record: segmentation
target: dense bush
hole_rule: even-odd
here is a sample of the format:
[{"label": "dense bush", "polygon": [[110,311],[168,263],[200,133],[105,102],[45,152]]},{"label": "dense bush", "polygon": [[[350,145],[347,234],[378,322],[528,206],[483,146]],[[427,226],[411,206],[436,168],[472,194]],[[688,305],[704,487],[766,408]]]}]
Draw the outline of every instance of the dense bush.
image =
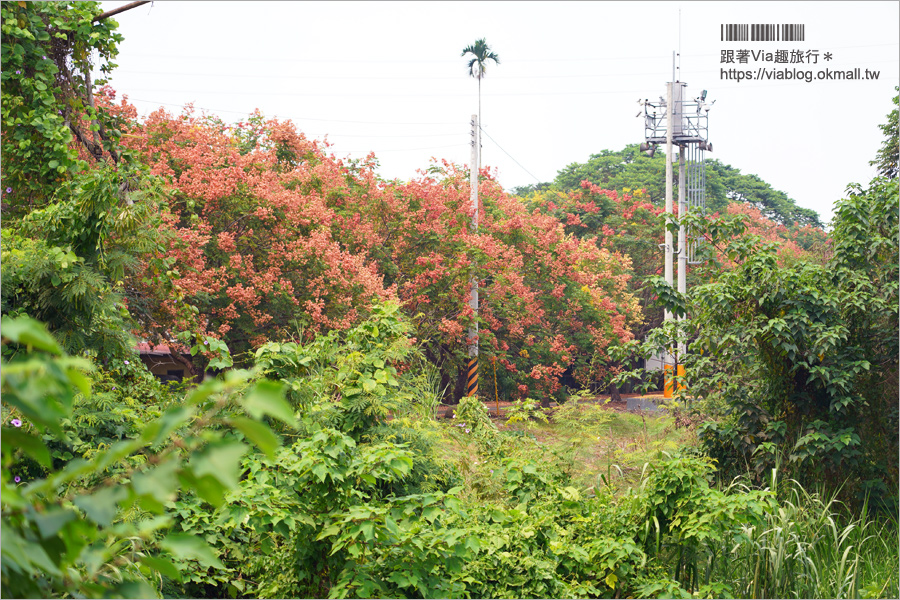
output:
[{"label": "dense bush", "polygon": [[[463,403],[457,417],[466,427],[445,426],[446,434],[427,414],[367,422],[337,418],[326,405],[343,414],[338,394],[312,400],[293,410],[279,396],[280,385],[264,379],[248,387],[245,373],[202,384],[154,420],[132,424],[136,436],[100,444],[88,461],[74,458],[61,466],[51,456],[52,440],[65,440],[65,424],[89,389],[90,363],[62,356],[51,337],[30,321],[3,321],[6,350],[3,368],[3,587],[14,595],[47,597],[77,592],[85,596],[294,597],[500,597],[727,596],[771,590],[826,590],[838,597],[889,593],[896,585],[896,573],[866,567],[866,556],[890,562],[889,530],[875,530],[865,519],[844,525],[832,506],[798,496],[787,505],[772,492],[713,488],[713,466],[708,460],[683,454],[647,466],[639,488],[584,491],[572,486],[566,468],[538,447],[523,445],[478,415],[477,403]],[[475,443],[475,470],[466,474],[467,488],[453,487],[454,468],[435,453],[435,441],[444,434]],[[796,540],[810,533],[803,560],[782,563],[764,557],[756,547],[792,543],[793,537],[774,539],[788,513]],[[376,317],[355,329],[370,334],[375,320],[390,331],[391,310],[375,307]],[[834,536],[816,534],[827,521],[802,519],[808,507],[832,520]],[[766,579],[743,580],[736,564],[758,564]],[[412,373],[398,374],[397,403],[417,380]],[[110,394],[105,374],[96,381],[98,394]],[[30,460],[45,470],[39,474],[21,471]],[[127,393],[147,386],[137,376]],[[389,337],[369,348],[375,354]],[[444,478],[425,484],[437,471]],[[129,374],[112,372],[119,382]]]},{"label": "dense bush", "polygon": [[[274,434],[260,420],[265,414],[294,421],[278,393],[262,384],[247,389],[246,374],[233,373],[224,381],[210,381],[196,388],[173,407],[129,406],[128,400],[99,387],[94,411],[83,410],[90,400],[94,367],[87,359],[67,357],[42,325],[28,318],[3,319],[2,379],[2,519],[3,545],[0,577],[5,595],[16,597],[157,597],[163,578],[181,579],[172,559],[198,559],[204,564],[221,564],[204,541],[171,533],[172,517],[164,507],[182,490],[190,490],[212,506],[222,505],[226,491],[237,486],[241,456],[250,448],[241,438],[252,440],[270,452]],[[139,420],[132,412],[144,411]]]}]

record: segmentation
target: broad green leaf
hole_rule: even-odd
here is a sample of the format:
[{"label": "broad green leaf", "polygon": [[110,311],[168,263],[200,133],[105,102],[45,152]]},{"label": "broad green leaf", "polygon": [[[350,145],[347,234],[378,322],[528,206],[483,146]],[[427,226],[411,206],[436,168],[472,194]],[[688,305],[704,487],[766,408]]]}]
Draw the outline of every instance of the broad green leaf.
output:
[{"label": "broad green leaf", "polygon": [[253,418],[258,419],[265,415],[275,418],[292,427],[296,427],[296,421],[293,410],[284,398],[284,384],[272,381],[264,380],[256,384],[243,398],[240,402]]},{"label": "broad green leaf", "polygon": [[110,592],[114,597],[121,596],[122,598],[141,599],[155,597],[159,597],[156,589],[152,587],[145,581],[141,580],[135,581],[125,581],[112,586]]},{"label": "broad green leaf", "polygon": [[69,379],[79,390],[84,396],[84,397],[89,399],[91,396],[91,383],[89,378],[79,371],[70,367],[66,372]]},{"label": "broad green leaf", "polygon": [[128,495],[127,489],[120,486],[115,486],[102,489],[92,494],[78,496],[72,501],[76,506],[85,512],[86,516],[103,528],[110,525],[115,517],[118,510],[118,503],[126,498]]},{"label": "broad green leaf", "polygon": [[281,443],[279,439],[266,424],[242,417],[230,418],[230,423],[241,432],[262,451],[272,459],[275,455],[275,450],[279,447]]},{"label": "broad green leaf", "polygon": [[610,573],[605,579],[606,584],[610,587],[610,588],[615,589],[618,579],[617,576],[613,573]]},{"label": "broad green leaf", "polygon": [[17,343],[30,346],[56,355],[62,355],[62,351],[53,337],[47,330],[44,324],[29,317],[21,317],[15,318],[3,317],[0,321],[0,334],[5,338]]},{"label": "broad green leaf", "polygon": [[198,479],[208,474],[219,480],[227,489],[237,488],[241,459],[249,447],[245,444],[233,440],[212,443],[191,458],[190,466],[193,473]]},{"label": "broad green leaf", "polygon": [[52,464],[52,460],[49,451],[42,441],[38,438],[22,431],[20,428],[4,427],[0,436],[0,444],[2,444],[4,455],[11,456],[15,450],[20,449],[25,454],[33,458],[41,465],[50,468]]},{"label": "broad green leaf", "polygon": [[191,406],[199,404],[203,402],[213,394],[221,390],[223,386],[222,382],[214,379],[208,379],[200,385],[192,389],[191,391],[185,399],[185,404]]},{"label": "broad green leaf", "polygon": [[225,494],[228,490],[217,478],[211,475],[205,475],[201,477],[197,477],[189,470],[185,470],[179,473],[179,480],[184,488],[194,490],[200,498],[217,508],[223,506],[225,502]]},{"label": "broad green leaf", "polygon": [[[57,576],[61,576],[62,574],[57,564],[52,561],[45,550],[40,544],[24,542],[20,546],[22,555],[27,561],[29,571],[31,571],[31,566],[37,567],[38,572],[45,572]],[[5,539],[3,541],[3,550],[6,550],[7,543]]]},{"label": "broad green leaf", "polygon": [[195,410],[194,408],[186,406],[181,406],[167,411],[163,416],[147,425],[144,429],[141,436],[141,440],[145,443],[155,446],[161,443],[168,438],[173,431],[188,423]]},{"label": "broad green leaf", "polygon": [[213,358],[209,363],[209,368],[218,369],[225,369],[233,366],[233,361],[230,355],[226,355]]},{"label": "broad green leaf", "polygon": [[395,536],[399,536],[399,530],[398,526],[396,522],[390,515],[385,515],[385,527],[391,534]]},{"label": "broad green leaf", "polygon": [[225,565],[221,562],[215,552],[206,541],[197,536],[189,534],[181,534],[173,533],[168,535],[159,543],[160,547],[168,551],[176,558],[182,560],[197,560],[201,566],[209,568],[226,569]]},{"label": "broad green leaf", "polygon": [[57,507],[42,513],[38,513],[34,515],[33,519],[37,525],[41,536],[46,539],[56,534],[65,525],[78,516],[71,510]]},{"label": "broad green leaf", "polygon": [[159,503],[163,504],[173,499],[178,490],[178,481],[177,477],[178,463],[174,460],[168,460],[151,469],[137,473],[132,478],[132,487],[138,495],[151,497]]},{"label": "broad green leaf", "polygon": [[374,522],[370,520],[364,522],[360,525],[360,529],[366,541],[371,541],[374,537],[373,529],[374,527]]},{"label": "broad green leaf", "polygon": [[175,581],[180,582],[182,581],[181,573],[170,560],[159,557],[149,556],[140,556],[140,561],[152,569]]}]

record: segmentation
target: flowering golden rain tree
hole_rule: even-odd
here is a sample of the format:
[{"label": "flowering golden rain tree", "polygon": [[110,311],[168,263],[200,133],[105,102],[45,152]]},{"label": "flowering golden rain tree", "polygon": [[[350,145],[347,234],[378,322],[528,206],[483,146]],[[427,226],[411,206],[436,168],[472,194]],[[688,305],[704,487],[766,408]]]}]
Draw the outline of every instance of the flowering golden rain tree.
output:
[{"label": "flowering golden rain tree", "polygon": [[124,100],[114,107],[132,124],[124,139],[172,188],[164,226],[169,232],[168,256],[174,258],[172,287],[154,286],[152,276],[135,289],[135,299],[147,303],[154,297],[163,307],[152,326],[168,331],[188,330],[225,340],[233,352],[253,348],[269,340],[350,327],[366,315],[372,300],[395,298],[401,302],[427,357],[441,368],[446,383],[452,383],[463,360],[467,327],[475,317],[468,304],[471,261],[482,284],[481,345],[488,357],[496,357],[504,387],[517,393],[558,391],[560,374],[569,369],[585,383],[595,376],[591,365],[601,364],[606,346],[630,339],[629,326],[641,317],[637,302],[628,289],[631,265],[628,257],[572,235],[555,216],[527,210],[519,199],[506,195],[487,170],[482,171],[480,232],[472,232],[467,171],[444,161],[406,183],[386,182],[376,176],[373,157],[349,164],[326,154],[327,146],[308,139],[288,121],[268,120],[257,114],[234,126],[188,111],[178,116],[159,110],[140,123]]}]

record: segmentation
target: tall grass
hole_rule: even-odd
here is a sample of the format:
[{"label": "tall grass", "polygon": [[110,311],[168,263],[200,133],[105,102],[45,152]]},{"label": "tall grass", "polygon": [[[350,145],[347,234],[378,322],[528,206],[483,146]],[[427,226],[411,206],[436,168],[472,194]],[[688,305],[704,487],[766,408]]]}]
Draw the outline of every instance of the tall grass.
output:
[{"label": "tall grass", "polygon": [[721,551],[720,558],[710,574],[712,580],[728,585],[737,598],[900,598],[900,582],[898,578],[898,524],[895,514],[888,517],[870,515],[866,504],[858,515],[849,515],[835,499],[824,500],[817,494],[810,494],[793,480],[779,495],[778,508],[768,513],[763,524],[757,527],[743,526],[743,541]]}]

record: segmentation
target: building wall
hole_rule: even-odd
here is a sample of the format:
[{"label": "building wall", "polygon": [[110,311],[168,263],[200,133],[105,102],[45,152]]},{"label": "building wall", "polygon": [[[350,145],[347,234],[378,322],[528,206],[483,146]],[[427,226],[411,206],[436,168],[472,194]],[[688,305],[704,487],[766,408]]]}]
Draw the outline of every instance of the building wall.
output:
[{"label": "building wall", "polygon": [[165,381],[175,380],[180,381],[184,379],[186,375],[186,369],[183,364],[168,356],[158,356],[143,354],[141,359],[153,375]]}]

